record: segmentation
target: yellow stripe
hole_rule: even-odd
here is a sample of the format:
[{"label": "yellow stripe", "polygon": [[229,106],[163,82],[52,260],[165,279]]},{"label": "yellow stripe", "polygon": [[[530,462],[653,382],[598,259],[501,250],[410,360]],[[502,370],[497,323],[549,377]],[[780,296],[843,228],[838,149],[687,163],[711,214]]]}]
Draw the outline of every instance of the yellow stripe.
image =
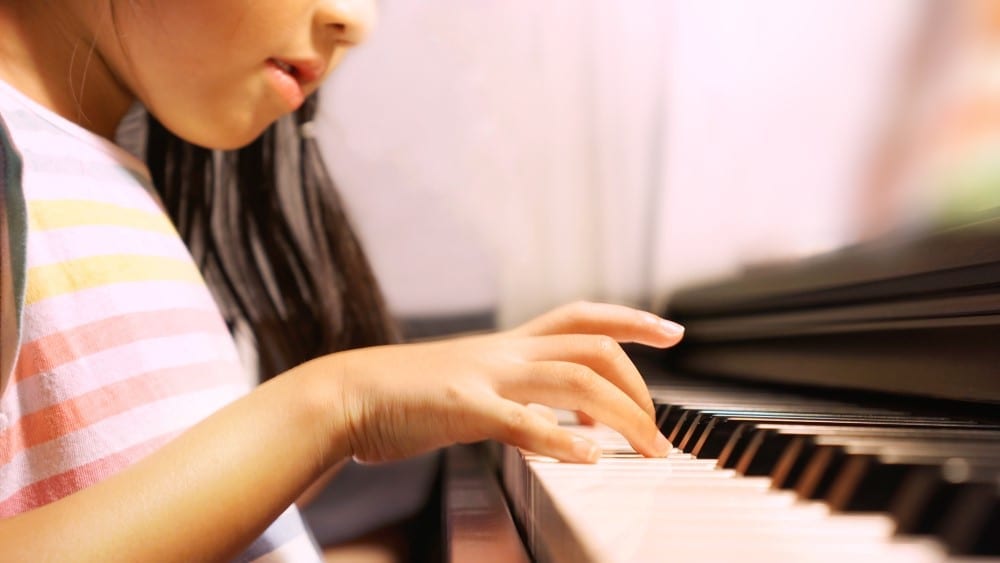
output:
[{"label": "yellow stripe", "polygon": [[201,284],[205,283],[193,262],[171,258],[137,255],[105,255],[66,261],[50,265],[34,267],[28,270],[26,294],[26,304],[30,304],[52,297],[85,289],[117,283],[145,281],[180,281]]},{"label": "yellow stripe", "polygon": [[102,202],[66,200],[53,200],[51,201],[31,201],[28,205],[29,223],[31,231],[45,230],[79,226],[103,225],[127,227],[168,234],[175,234],[176,230],[165,214],[161,212],[149,212]]}]

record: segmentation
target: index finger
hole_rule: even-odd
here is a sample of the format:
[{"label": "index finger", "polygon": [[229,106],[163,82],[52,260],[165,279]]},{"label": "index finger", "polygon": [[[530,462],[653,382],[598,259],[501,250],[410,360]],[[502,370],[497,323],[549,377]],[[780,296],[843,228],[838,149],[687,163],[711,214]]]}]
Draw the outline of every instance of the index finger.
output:
[{"label": "index finger", "polygon": [[560,307],[531,320],[512,331],[517,334],[532,336],[563,334],[601,334],[609,336],[620,342],[633,342],[661,348],[673,346],[680,341],[684,333],[683,326],[650,313],[619,305],[581,301]]},{"label": "index finger", "polygon": [[654,407],[646,385],[639,371],[622,348],[611,337],[604,335],[588,335],[572,334],[547,336],[532,338],[526,344],[526,358],[536,361],[565,361],[587,366],[622,390],[653,419]]}]

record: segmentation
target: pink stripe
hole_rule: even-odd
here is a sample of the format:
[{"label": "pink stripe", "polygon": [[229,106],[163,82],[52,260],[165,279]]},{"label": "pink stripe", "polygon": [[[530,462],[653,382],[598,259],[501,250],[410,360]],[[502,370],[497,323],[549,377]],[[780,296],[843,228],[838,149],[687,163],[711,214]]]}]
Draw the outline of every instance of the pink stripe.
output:
[{"label": "pink stripe", "polygon": [[53,440],[81,429],[107,418],[148,403],[152,403],[160,399],[227,384],[225,380],[204,375],[226,371],[230,366],[223,362],[211,364],[187,366],[156,371],[115,383],[23,416],[0,432],[0,465],[6,464],[18,453],[25,449]]},{"label": "pink stripe", "polygon": [[194,333],[227,333],[227,328],[218,315],[204,310],[177,309],[170,311],[141,312],[119,315],[83,325],[22,344],[14,374],[14,381],[23,381],[44,372],[49,372],[66,363],[109,349],[148,339]]},{"label": "pink stripe", "polygon": [[5,499],[23,487],[141,443],[154,436],[181,431],[197,423],[247,392],[246,385],[223,385],[195,392],[163,398],[100,421],[75,432],[36,446],[15,455],[9,464],[0,467],[0,500]]},{"label": "pink stripe", "polygon": [[53,333],[65,331],[106,318],[111,310],[120,314],[153,311],[162,311],[177,308],[190,308],[211,311],[219,311],[207,288],[186,282],[166,281],[138,281],[90,288],[71,293],[51,297],[25,307],[25,317],[22,336],[24,342],[29,342]]},{"label": "pink stripe", "polygon": [[9,382],[0,404],[11,421],[39,410],[94,390],[156,370],[180,368],[206,362],[224,362],[230,367],[223,373],[198,374],[199,377],[230,382],[246,383],[246,379],[229,335],[220,333],[193,333],[148,339],[98,352],[63,365],[57,371],[44,373],[19,381]]},{"label": "pink stripe", "polygon": [[181,260],[192,260],[189,252],[179,239],[174,235],[118,226],[104,225],[87,225],[31,232],[32,250],[28,257],[28,268],[50,265],[70,260],[95,256],[121,254],[163,257]]},{"label": "pink stripe", "polygon": [[31,484],[19,490],[12,496],[0,503],[0,518],[6,518],[58,500],[75,492],[104,480],[152,453],[177,436],[180,432],[173,432],[149,440],[119,452]]}]

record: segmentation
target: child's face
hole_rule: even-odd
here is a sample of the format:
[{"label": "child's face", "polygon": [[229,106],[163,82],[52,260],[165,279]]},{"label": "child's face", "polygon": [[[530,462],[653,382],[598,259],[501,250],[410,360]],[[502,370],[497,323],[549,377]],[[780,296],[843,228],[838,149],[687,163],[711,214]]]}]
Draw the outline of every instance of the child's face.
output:
[{"label": "child's face", "polygon": [[366,36],[374,20],[374,0],[111,0],[117,45],[105,45],[103,51],[112,53],[109,61],[120,82],[134,93],[159,120],[176,134],[192,142],[214,148],[234,148],[248,143],[278,117],[297,108],[341,59],[346,49]]}]

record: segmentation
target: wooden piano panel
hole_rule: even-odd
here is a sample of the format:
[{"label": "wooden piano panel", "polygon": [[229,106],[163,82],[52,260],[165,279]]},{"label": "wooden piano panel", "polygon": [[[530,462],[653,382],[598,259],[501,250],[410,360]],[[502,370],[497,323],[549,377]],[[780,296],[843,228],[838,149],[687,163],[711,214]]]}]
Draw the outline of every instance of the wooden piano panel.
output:
[{"label": "wooden piano panel", "polygon": [[446,450],[444,464],[444,522],[445,548],[444,560],[450,562],[501,563],[526,563],[531,561],[520,537],[495,474],[489,465],[486,444],[475,446],[455,446]]}]

